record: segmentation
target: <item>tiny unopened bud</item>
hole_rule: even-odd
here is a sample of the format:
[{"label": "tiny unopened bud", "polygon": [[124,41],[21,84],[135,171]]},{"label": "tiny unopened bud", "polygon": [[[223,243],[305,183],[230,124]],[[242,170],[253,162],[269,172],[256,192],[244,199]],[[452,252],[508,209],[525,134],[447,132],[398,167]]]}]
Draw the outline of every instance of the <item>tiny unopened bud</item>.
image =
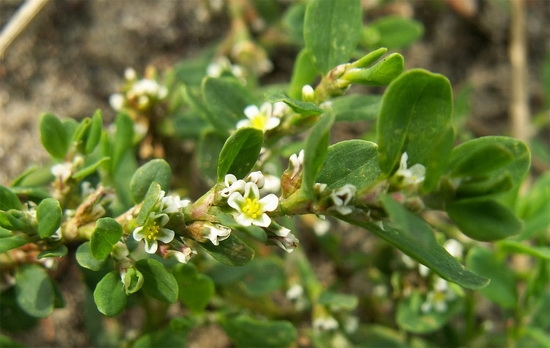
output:
[{"label": "tiny unopened bud", "polygon": [[315,92],[311,85],[304,85],[302,88],[302,100],[305,101],[310,101],[310,102],[315,100]]}]

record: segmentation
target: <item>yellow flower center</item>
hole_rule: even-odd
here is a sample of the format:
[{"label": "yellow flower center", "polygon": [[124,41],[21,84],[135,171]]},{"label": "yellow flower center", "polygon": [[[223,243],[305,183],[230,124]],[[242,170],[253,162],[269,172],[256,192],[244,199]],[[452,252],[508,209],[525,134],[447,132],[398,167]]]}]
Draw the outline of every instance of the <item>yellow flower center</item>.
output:
[{"label": "yellow flower center", "polygon": [[263,213],[257,199],[255,197],[254,199],[246,198],[245,204],[243,208],[242,207],[242,212],[246,215],[254,219],[258,218]]},{"label": "yellow flower center", "polygon": [[146,236],[147,240],[152,241],[156,240],[160,229],[160,226],[157,226],[155,223],[154,225],[147,227],[147,232]]},{"label": "yellow flower center", "polygon": [[267,123],[267,118],[263,113],[259,113],[250,120],[252,127],[256,128],[257,129],[264,130]]}]

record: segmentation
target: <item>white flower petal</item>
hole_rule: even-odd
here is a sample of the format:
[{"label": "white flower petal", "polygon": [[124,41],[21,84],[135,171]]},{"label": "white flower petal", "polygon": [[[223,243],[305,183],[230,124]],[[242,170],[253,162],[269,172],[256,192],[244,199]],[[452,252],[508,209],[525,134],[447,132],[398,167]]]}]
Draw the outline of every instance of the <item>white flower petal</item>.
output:
[{"label": "white flower petal", "polygon": [[261,205],[263,211],[272,211],[276,209],[278,207],[279,201],[278,197],[274,194],[270,194],[266,196],[259,200],[259,204]]},{"label": "white flower petal", "polygon": [[160,228],[156,239],[161,241],[164,243],[168,243],[172,241],[174,239],[175,233],[174,231],[166,228]]}]

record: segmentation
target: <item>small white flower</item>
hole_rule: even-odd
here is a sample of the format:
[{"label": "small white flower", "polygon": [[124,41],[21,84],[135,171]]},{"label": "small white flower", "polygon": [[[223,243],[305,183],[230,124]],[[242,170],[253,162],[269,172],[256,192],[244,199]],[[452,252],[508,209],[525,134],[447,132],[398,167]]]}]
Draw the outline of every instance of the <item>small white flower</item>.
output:
[{"label": "small white flower", "polygon": [[300,298],[304,294],[304,290],[302,286],[299,284],[293,284],[286,292],[285,294],[286,298],[292,301],[292,300],[296,300]]},{"label": "small white flower", "polygon": [[331,225],[329,221],[321,219],[316,219],[316,220],[313,224],[313,229],[314,233],[318,236],[324,236],[330,229]]},{"label": "small white flower", "polygon": [[258,187],[259,189],[263,188],[263,187],[265,183],[265,178],[264,174],[260,171],[254,171],[247,175],[247,178],[246,176],[245,181],[251,182],[255,183]]},{"label": "small white flower", "polygon": [[133,80],[137,79],[137,75],[136,71],[132,68],[128,68],[124,71],[124,75],[125,79],[130,81]]},{"label": "small white flower", "polygon": [[180,212],[181,209],[189,205],[190,204],[190,200],[186,199],[181,200],[179,196],[180,195],[171,195],[173,196],[162,197],[161,200],[161,211],[164,213],[175,213]]},{"label": "small white flower", "polygon": [[404,187],[415,185],[417,185],[423,182],[425,178],[425,167],[420,164],[415,164],[409,168],[407,166],[408,156],[406,152],[401,155],[400,164],[399,168],[395,174],[395,176],[401,178],[401,185]]},{"label": "small white flower", "polygon": [[347,184],[335,190],[331,193],[331,197],[334,204],[332,208],[336,210],[339,214],[345,215],[350,214],[352,211],[351,207],[348,205],[355,195],[356,191],[356,186],[349,184]]},{"label": "small white flower", "polygon": [[164,243],[168,243],[172,241],[175,235],[175,232],[169,229],[163,227],[168,223],[169,219],[168,215],[164,213],[158,214],[151,212],[149,217],[143,226],[137,227],[133,232],[133,238],[137,241],[145,240],[145,250],[147,253],[154,254],[157,250],[159,240]]},{"label": "small white flower", "polygon": [[291,180],[292,179],[294,179],[298,174],[302,172],[303,168],[304,158],[305,154],[303,149],[297,154],[299,155],[293,154],[291,155],[289,159],[289,163],[292,170]]},{"label": "small white flower", "polygon": [[275,244],[288,253],[290,253],[299,245],[299,240],[291,233],[290,229],[280,226],[278,228],[270,229],[270,231],[275,235],[269,235],[268,240]]},{"label": "small white flower", "polygon": [[73,167],[72,163],[68,162],[63,162],[52,166],[50,170],[53,175],[61,182],[65,182],[71,177],[72,173]]},{"label": "small white flower", "polygon": [[265,103],[259,108],[255,105],[247,106],[244,110],[244,114],[246,115],[247,119],[239,121],[236,125],[237,129],[245,127],[252,127],[265,131],[273,129],[280,124],[280,119],[273,115],[273,105],[270,103]]},{"label": "small white flower", "polygon": [[219,242],[224,240],[228,238],[231,232],[231,228],[218,224],[206,224],[205,227],[208,231],[208,234],[204,236],[211,241],[215,246],[219,245]]},{"label": "small white flower", "polygon": [[282,102],[278,101],[280,102],[275,102],[273,105],[273,116],[279,117],[279,118],[284,116],[286,113],[290,111],[290,107],[286,103]]},{"label": "small white flower", "polygon": [[178,262],[183,263],[187,263],[193,256],[197,254],[197,252],[186,245],[185,245],[179,250],[168,250],[166,254],[166,257],[171,257],[175,258]]},{"label": "small white flower", "polygon": [[421,306],[421,310],[425,313],[433,311],[441,313],[447,311],[448,303],[456,298],[456,295],[452,289],[448,286],[448,282],[441,278],[437,278],[433,286],[433,290],[428,293],[426,300]]},{"label": "small white flower", "polygon": [[327,331],[336,329],[339,326],[337,321],[331,316],[322,316],[324,317],[319,317],[314,319],[313,324],[313,328],[317,330],[323,331]]},{"label": "small white flower", "polygon": [[458,241],[454,239],[450,239],[445,242],[443,246],[447,251],[449,254],[456,258],[461,258],[463,253],[463,248],[462,244]]},{"label": "small white flower", "polygon": [[220,191],[220,195],[223,197],[227,198],[234,192],[239,192],[243,193],[244,191],[245,181],[241,179],[237,180],[237,178],[232,174],[227,174],[224,179],[225,188],[224,188]]},{"label": "small white flower", "polygon": [[259,189],[258,189],[257,185],[251,182],[247,182],[244,187],[244,195],[237,191],[232,193],[229,197],[227,202],[229,206],[235,209],[239,213],[235,216],[235,220],[240,224],[244,226],[256,225],[262,227],[268,227],[271,223],[271,218],[265,213],[275,210],[279,204],[279,200],[277,196],[273,194],[270,194],[260,199]]},{"label": "small white flower", "polygon": [[306,84],[306,85],[303,86],[301,91],[302,95],[302,100],[307,101],[313,101],[315,98],[315,92],[311,85]]},{"label": "small white flower", "polygon": [[112,94],[109,98],[109,103],[112,108],[116,111],[120,111],[122,110],[124,106],[125,100],[123,95],[119,93],[114,93],[116,94]]},{"label": "small white flower", "polygon": [[269,175],[264,175],[264,181],[265,179],[264,186],[260,189],[260,193],[263,194],[274,193],[279,192],[279,191],[281,187],[281,179],[275,175],[271,175],[267,174]]}]

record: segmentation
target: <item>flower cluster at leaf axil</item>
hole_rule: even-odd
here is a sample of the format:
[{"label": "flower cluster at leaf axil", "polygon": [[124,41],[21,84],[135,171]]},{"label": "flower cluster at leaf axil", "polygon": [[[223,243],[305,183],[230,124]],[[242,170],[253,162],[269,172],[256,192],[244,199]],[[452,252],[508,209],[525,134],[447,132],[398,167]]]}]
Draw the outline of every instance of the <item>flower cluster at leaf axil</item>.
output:
[{"label": "flower cluster at leaf axil", "polygon": [[286,228],[281,226],[267,214],[277,209],[279,204],[279,199],[275,194],[270,193],[262,197],[260,191],[265,185],[265,177],[261,171],[251,172],[245,179],[238,179],[232,174],[226,174],[224,182],[225,186],[220,192],[220,196],[227,200],[227,205],[233,209],[233,216],[236,222],[243,227],[256,226],[263,228],[267,232],[269,241],[290,253],[298,244],[298,239]]},{"label": "flower cluster at leaf axil", "polygon": [[135,69],[128,68],[125,72],[125,76],[126,84],[122,92],[111,95],[109,102],[112,108],[118,111],[129,109],[144,110],[149,108],[156,103],[165,99],[168,95],[168,89],[164,86],[160,85],[156,80],[149,78],[138,79]]},{"label": "flower cluster at leaf axil", "polygon": [[170,219],[169,214],[178,213],[191,202],[187,199],[182,200],[177,196],[165,196],[165,191],[160,191],[157,203],[145,221],[142,225],[134,229],[133,234],[134,239],[138,241],[144,240],[145,244],[145,252],[153,254],[157,252],[159,245],[159,241],[166,244],[173,241],[176,233],[170,229],[165,227]]}]

